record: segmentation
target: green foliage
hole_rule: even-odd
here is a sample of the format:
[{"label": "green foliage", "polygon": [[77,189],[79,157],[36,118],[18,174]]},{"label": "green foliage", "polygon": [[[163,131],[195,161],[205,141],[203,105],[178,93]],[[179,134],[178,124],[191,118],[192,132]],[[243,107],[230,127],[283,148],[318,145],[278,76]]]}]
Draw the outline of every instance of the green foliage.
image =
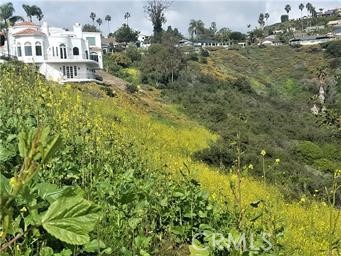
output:
[{"label": "green foliage", "polygon": [[334,57],[341,57],[341,40],[337,40],[339,41],[333,41],[328,43],[326,47],[326,49],[327,53]]},{"label": "green foliage", "polygon": [[88,24],[84,24],[82,28],[82,31],[85,32],[99,32],[99,31],[95,25]]},{"label": "green foliage", "polygon": [[127,43],[131,42],[135,43],[137,41],[139,32],[140,31],[136,31],[131,28],[126,24],[123,24],[120,28],[115,31],[114,34],[113,34],[117,42],[122,42]]},{"label": "green foliage", "polygon": [[281,22],[284,23],[288,21],[289,20],[289,16],[287,15],[281,15]]},{"label": "green foliage", "polygon": [[69,198],[63,197],[57,200],[51,204],[47,211],[42,217],[41,222],[43,227],[52,235],[60,240],[70,244],[81,245],[85,244],[90,241],[88,233],[92,231],[95,227],[98,216],[97,212],[100,210],[86,200],[80,197],[73,197]]},{"label": "green foliage", "polygon": [[308,162],[310,162],[313,160],[314,160],[318,159],[322,157],[323,153],[319,146],[310,141],[305,141],[297,145],[296,150],[297,154],[303,159]]},{"label": "green foliage", "polygon": [[184,65],[184,59],[180,50],[173,45],[169,45],[153,44],[148,49],[147,53],[143,56],[142,61],[140,65],[141,75],[141,79],[143,83],[149,83],[155,85],[165,85],[176,80],[180,72]]},{"label": "green foliage", "polygon": [[138,47],[132,46],[128,46],[126,49],[126,53],[127,57],[132,61],[130,62],[137,62],[141,60],[142,56],[140,52],[137,48]]}]

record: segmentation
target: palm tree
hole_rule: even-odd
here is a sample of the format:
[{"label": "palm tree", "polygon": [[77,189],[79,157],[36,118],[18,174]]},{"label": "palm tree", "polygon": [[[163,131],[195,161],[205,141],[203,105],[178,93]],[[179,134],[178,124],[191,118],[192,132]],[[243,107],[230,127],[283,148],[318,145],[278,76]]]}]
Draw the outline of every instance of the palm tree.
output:
[{"label": "palm tree", "polygon": [[302,32],[303,30],[303,11],[304,7],[305,7],[303,3],[302,2],[299,6],[299,8],[301,12],[301,18]]},{"label": "palm tree", "polygon": [[259,16],[258,22],[262,29],[264,29],[265,21],[264,22],[265,16],[262,12]]},{"label": "palm tree", "polygon": [[126,20],[127,27],[128,25],[128,20],[131,16],[132,15],[128,12],[127,11],[124,15],[124,19]]},{"label": "palm tree", "polygon": [[99,26],[99,30],[100,28],[100,27],[102,24],[102,19],[100,18],[99,17],[96,21]]},{"label": "palm tree", "polygon": [[97,15],[93,12],[91,12],[90,17],[93,22],[93,26],[95,21],[96,16]]},{"label": "palm tree", "polygon": [[313,8],[313,7],[311,3],[307,3],[306,6],[307,11],[310,13],[312,8]]},{"label": "palm tree", "polygon": [[110,28],[109,24],[111,20],[111,16],[110,15],[106,15],[105,17],[105,21],[107,21],[108,25],[108,35],[110,32]]},{"label": "palm tree", "polygon": [[266,24],[268,20],[270,16],[270,14],[269,13],[265,13],[264,17],[266,21]]},{"label": "palm tree", "polygon": [[33,10],[32,6],[24,4],[22,6],[25,12],[27,17],[29,18],[30,22],[32,22],[32,17],[34,14],[34,8]]},{"label": "palm tree", "polygon": [[196,38],[197,36],[204,32],[205,28],[204,22],[201,20],[196,20],[192,19],[190,22],[189,26],[188,31],[191,36],[192,40],[195,34]]},{"label": "palm tree", "polygon": [[38,6],[34,5],[30,6],[30,5],[23,4],[22,6],[24,10],[25,11],[28,18],[29,18],[30,22],[32,22],[32,17],[35,16],[40,22],[44,16],[41,9]]},{"label": "palm tree", "polygon": [[285,10],[287,13],[289,17],[289,12],[291,11],[291,7],[288,3],[285,7]]},{"label": "palm tree", "polygon": [[2,4],[0,7],[0,22],[4,23],[3,24],[4,29],[7,41],[7,52],[9,56],[10,54],[10,49],[8,37],[8,27],[13,25],[16,21],[22,20],[23,22],[23,18],[19,16],[13,16],[13,14],[15,11],[15,10],[12,3],[9,2],[9,3]]}]

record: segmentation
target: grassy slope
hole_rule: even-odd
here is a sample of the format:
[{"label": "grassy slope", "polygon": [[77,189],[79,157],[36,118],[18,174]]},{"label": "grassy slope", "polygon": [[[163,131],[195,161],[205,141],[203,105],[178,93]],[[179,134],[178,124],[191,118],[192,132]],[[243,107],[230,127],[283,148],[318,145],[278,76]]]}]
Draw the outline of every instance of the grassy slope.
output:
[{"label": "grassy slope", "polygon": [[[231,204],[232,194],[228,183],[236,177],[232,174],[228,175],[222,174],[217,170],[199,162],[195,162],[189,157],[192,153],[205,147],[210,140],[215,140],[216,136],[212,134],[202,127],[178,114],[175,106],[161,104],[157,101],[158,91],[150,91],[138,96],[132,96],[120,91],[118,97],[114,99],[107,98],[102,100],[91,99],[95,110],[99,115],[109,119],[113,116],[121,118],[122,122],[116,125],[115,130],[121,134],[123,138],[134,141],[145,153],[145,158],[151,165],[166,166],[175,174],[180,170],[185,168],[184,163],[191,169],[201,183],[204,189],[209,191],[214,199],[222,202],[227,199]],[[319,255],[321,249],[327,248],[327,234],[329,225],[328,216],[330,209],[322,203],[312,202],[297,202],[289,203],[285,202],[285,196],[280,194],[275,188],[261,183],[250,178],[245,178],[242,184],[243,204],[247,205],[254,200],[262,199],[268,202],[272,209],[274,218],[278,221],[279,225],[284,225],[285,231],[282,241],[285,246],[285,255]],[[341,236],[341,229],[337,229],[337,235]]]}]

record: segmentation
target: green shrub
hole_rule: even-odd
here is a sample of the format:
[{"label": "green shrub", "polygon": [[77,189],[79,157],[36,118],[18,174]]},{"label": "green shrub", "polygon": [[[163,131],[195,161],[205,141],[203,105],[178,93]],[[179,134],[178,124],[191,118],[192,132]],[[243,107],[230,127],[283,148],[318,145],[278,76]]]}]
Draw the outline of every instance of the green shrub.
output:
[{"label": "green shrub", "polygon": [[341,40],[337,40],[339,41],[335,41],[329,42],[326,48],[327,53],[334,57],[341,57]]},{"label": "green shrub", "polygon": [[296,148],[296,152],[300,157],[300,158],[306,162],[310,162],[313,160],[315,160],[321,158],[323,155],[323,153],[320,147],[314,143],[310,141],[306,141],[299,143]]}]

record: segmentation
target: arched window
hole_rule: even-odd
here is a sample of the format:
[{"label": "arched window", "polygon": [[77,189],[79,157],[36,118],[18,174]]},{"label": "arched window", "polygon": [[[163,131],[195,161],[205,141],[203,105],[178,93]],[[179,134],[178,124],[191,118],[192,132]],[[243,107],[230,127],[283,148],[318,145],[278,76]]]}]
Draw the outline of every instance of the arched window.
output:
[{"label": "arched window", "polygon": [[79,48],[78,47],[74,47],[73,50],[73,54],[74,56],[78,56],[79,54]]},{"label": "arched window", "polygon": [[66,59],[67,57],[66,52],[66,48],[65,44],[61,44],[59,47],[60,51],[60,58],[62,59]]},{"label": "arched window", "polygon": [[19,42],[17,45],[17,57],[21,57],[22,56],[22,52],[21,45]]},{"label": "arched window", "polygon": [[26,44],[25,42],[24,48],[25,56],[32,56],[32,48],[31,43],[27,42]]},{"label": "arched window", "polygon": [[40,42],[36,42],[35,44],[35,48],[36,56],[42,56],[42,47]]},{"label": "arched window", "polygon": [[90,55],[90,59],[95,61],[98,62],[98,54],[95,52],[91,52]]}]

